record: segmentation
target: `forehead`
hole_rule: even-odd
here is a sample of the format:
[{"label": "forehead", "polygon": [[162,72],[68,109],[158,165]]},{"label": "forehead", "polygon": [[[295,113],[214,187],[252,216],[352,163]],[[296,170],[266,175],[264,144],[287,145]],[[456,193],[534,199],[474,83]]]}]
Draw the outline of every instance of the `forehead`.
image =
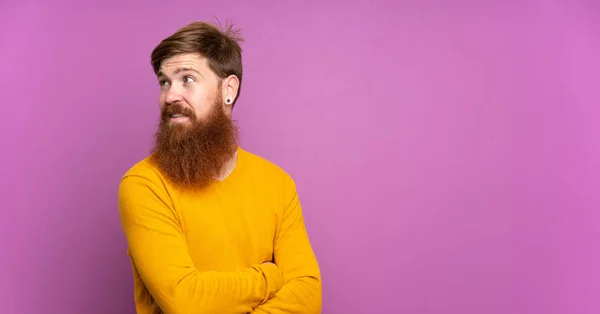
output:
[{"label": "forehead", "polygon": [[207,59],[198,54],[190,53],[185,54],[179,54],[166,59],[162,63],[159,69],[159,75],[172,75],[182,70],[183,69],[187,69],[199,71],[201,73],[206,73],[209,69]]}]

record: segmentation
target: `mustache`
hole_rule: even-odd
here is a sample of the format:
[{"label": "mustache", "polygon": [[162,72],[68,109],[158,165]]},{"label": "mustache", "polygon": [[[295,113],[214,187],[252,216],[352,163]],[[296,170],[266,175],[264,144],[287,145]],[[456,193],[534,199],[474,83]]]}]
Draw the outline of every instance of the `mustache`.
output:
[{"label": "mustache", "polygon": [[174,105],[169,105],[163,108],[161,115],[164,117],[168,117],[173,114],[180,114],[191,117],[195,117],[195,112],[189,108],[182,105],[176,104],[172,104]]}]

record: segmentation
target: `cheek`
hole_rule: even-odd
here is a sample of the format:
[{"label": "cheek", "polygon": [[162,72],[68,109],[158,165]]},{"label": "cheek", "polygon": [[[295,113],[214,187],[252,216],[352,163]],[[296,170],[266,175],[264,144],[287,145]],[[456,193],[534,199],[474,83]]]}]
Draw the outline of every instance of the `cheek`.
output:
[{"label": "cheek", "polygon": [[212,104],[212,103],[207,96],[206,93],[190,93],[192,92],[186,94],[184,98],[190,106],[194,108],[197,112],[202,113],[208,110]]}]

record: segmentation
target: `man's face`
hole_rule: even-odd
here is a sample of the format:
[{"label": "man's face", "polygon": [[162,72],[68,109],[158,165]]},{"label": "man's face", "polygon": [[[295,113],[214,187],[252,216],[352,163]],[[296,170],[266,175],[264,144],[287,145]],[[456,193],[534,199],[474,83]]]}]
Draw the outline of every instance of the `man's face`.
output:
[{"label": "man's face", "polygon": [[221,103],[221,98],[219,85],[220,81],[216,74],[209,67],[206,59],[197,54],[180,54],[163,61],[158,76],[160,91],[159,105],[162,113],[167,115],[162,122],[170,125],[174,124],[191,125],[194,121],[191,119],[205,119],[214,106]]},{"label": "man's face", "polygon": [[172,183],[185,188],[201,188],[207,186],[220,172],[228,160],[234,156],[237,140],[237,129],[230,118],[229,106],[224,105],[223,98],[228,96],[223,90],[232,93],[236,90],[227,86],[234,79],[224,80],[224,87],[220,87],[217,75],[213,73],[204,59],[194,54],[185,54],[173,57],[164,61],[158,76],[161,90],[159,103],[161,108],[160,125],[157,131],[153,157],[155,163]]}]

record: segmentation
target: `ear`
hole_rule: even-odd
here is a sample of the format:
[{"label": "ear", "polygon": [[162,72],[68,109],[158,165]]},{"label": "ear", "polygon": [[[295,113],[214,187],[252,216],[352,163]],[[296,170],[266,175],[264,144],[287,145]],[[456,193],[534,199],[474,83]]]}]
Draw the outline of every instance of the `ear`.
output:
[{"label": "ear", "polygon": [[221,88],[222,92],[222,100],[225,107],[224,108],[226,112],[230,112],[235,102],[239,87],[239,80],[236,75],[231,75],[223,80]]}]

